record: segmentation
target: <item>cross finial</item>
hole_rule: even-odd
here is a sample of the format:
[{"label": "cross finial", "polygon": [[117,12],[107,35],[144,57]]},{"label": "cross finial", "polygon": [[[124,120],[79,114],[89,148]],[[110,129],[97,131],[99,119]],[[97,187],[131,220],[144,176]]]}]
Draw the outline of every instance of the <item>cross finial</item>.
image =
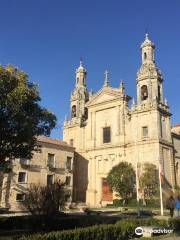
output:
[{"label": "cross finial", "polygon": [[83,61],[81,56],[80,61],[80,67],[83,67]]},{"label": "cross finial", "polygon": [[109,82],[108,76],[109,78],[109,73],[106,69],[104,74],[105,76],[104,82],[104,86],[108,86]]}]

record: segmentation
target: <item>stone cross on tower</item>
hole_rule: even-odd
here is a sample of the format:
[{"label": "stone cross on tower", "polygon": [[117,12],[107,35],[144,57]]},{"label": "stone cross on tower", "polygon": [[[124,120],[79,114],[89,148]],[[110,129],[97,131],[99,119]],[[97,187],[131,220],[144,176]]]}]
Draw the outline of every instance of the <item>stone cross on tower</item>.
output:
[{"label": "stone cross on tower", "polygon": [[109,75],[109,73],[106,69],[104,74],[105,76],[104,85],[102,86],[108,86],[109,84],[109,77],[108,79]]}]

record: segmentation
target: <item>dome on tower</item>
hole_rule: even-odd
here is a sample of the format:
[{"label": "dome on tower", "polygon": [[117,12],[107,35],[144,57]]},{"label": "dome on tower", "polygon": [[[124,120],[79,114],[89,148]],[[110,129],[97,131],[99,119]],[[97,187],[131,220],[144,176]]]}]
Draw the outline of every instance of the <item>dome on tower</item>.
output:
[{"label": "dome on tower", "polygon": [[76,72],[81,72],[85,73],[86,71],[87,70],[83,67],[83,63],[81,59],[79,67],[76,69]]},{"label": "dome on tower", "polygon": [[148,34],[145,34],[145,39],[143,43],[141,44],[141,48],[148,46],[150,46],[154,48],[155,48],[155,46],[153,42],[151,42],[151,40],[149,38]]}]

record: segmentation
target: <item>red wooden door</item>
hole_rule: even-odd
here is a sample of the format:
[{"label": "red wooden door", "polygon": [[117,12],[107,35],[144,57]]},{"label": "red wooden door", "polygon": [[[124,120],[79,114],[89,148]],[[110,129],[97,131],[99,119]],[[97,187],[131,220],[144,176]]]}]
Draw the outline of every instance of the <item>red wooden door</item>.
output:
[{"label": "red wooden door", "polygon": [[113,199],[113,193],[111,192],[108,184],[106,178],[103,178],[102,181],[102,201],[112,201]]}]

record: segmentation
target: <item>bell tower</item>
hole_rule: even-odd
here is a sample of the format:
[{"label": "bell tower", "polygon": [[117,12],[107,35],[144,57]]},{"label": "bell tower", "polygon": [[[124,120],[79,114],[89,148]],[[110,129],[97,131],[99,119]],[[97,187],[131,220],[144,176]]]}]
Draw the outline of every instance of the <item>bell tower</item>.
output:
[{"label": "bell tower", "polygon": [[71,114],[71,118],[81,119],[82,118],[87,118],[87,109],[85,108],[85,104],[88,100],[88,92],[86,88],[86,77],[87,73],[84,67],[83,66],[82,61],[80,61],[80,66],[77,68],[75,73],[76,81],[75,87],[72,93],[71,94],[70,100]]},{"label": "bell tower", "polygon": [[137,73],[136,81],[137,93],[137,103],[133,101],[131,115],[132,116],[131,120],[134,131],[133,136],[135,145],[134,148],[136,158],[140,162],[153,162],[157,164],[157,166],[161,165],[164,171],[166,181],[169,186],[174,186],[175,181],[174,177],[173,162],[173,148],[171,134],[171,126],[170,119],[171,115],[167,101],[163,96],[163,78],[161,72],[158,68],[155,62],[154,54],[155,46],[153,42],[149,38],[147,33],[143,42],[141,45],[141,64],[140,68]]},{"label": "bell tower", "polygon": [[153,100],[157,99],[158,103],[163,102],[163,90],[162,85],[163,79],[160,71],[157,67],[155,63],[154,56],[155,45],[152,43],[148,36],[146,33],[144,41],[141,45],[141,57],[142,61],[141,66],[138,72],[137,73],[137,101],[138,105],[144,104],[148,102],[152,102]]}]

